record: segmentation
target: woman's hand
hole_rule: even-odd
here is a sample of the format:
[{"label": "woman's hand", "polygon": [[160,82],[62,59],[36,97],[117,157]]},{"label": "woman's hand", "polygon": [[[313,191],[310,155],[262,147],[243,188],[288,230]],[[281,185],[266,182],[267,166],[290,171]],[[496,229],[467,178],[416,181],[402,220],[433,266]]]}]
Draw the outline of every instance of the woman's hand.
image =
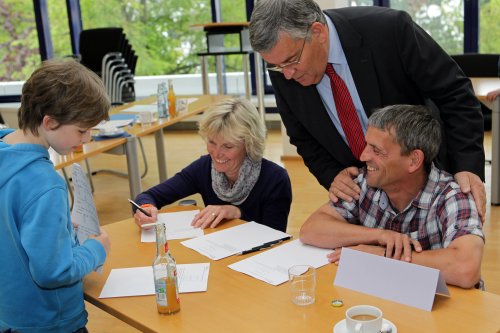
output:
[{"label": "woman's hand", "polygon": [[197,227],[204,229],[208,227],[214,228],[224,219],[233,219],[241,217],[241,212],[239,208],[235,206],[231,205],[208,205],[195,216],[191,224],[192,226]]},{"label": "woman's hand", "polygon": [[[158,209],[155,206],[151,205],[145,205],[141,206],[141,208],[148,212],[151,216],[151,217],[148,216],[143,213],[138,209],[136,211],[134,215],[134,220],[136,224],[137,224],[140,228],[142,224],[150,223],[154,223],[157,222]],[[143,229],[147,230],[153,228],[151,227],[146,227]]]}]

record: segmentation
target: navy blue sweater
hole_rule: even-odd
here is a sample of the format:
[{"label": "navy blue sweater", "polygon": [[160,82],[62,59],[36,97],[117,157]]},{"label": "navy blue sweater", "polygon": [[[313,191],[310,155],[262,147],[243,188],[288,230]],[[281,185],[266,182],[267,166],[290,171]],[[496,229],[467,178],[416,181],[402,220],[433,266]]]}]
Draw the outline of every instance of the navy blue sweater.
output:
[{"label": "navy blue sweater", "polygon": [[[254,187],[245,201],[237,206],[242,214],[241,219],[260,223],[281,231],[286,231],[288,216],[290,209],[292,198],[290,179],[286,170],[271,161],[263,159],[259,177]],[[174,176],[142,193],[137,196],[136,201],[139,205],[150,203],[159,209],[164,206],[186,197],[197,193],[201,194],[205,206],[210,205],[224,205],[231,204],[218,198],[212,187],[211,168],[211,159],[209,155],[204,155],[189,165]]]}]

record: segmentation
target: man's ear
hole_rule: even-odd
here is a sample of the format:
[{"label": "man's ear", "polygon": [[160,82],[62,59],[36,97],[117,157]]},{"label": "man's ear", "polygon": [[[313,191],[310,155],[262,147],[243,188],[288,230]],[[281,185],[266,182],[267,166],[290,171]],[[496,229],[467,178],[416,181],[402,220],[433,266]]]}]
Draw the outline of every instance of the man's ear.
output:
[{"label": "man's ear", "polygon": [[323,24],[319,22],[313,22],[310,28],[310,34],[312,35],[316,35],[322,43],[324,43],[326,39],[327,37],[328,39],[328,28],[326,24]]},{"label": "man's ear", "polygon": [[424,154],[422,150],[418,149],[413,149],[415,150],[411,151],[409,156],[410,160],[409,168],[409,172],[412,173],[422,168],[424,163]]}]

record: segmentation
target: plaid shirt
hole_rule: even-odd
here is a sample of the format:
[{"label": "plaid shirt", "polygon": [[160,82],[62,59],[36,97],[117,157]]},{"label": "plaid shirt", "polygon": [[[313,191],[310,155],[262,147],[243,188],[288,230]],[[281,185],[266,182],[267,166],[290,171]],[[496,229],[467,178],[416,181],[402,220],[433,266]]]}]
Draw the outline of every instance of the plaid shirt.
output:
[{"label": "plaid shirt", "polygon": [[453,179],[452,175],[439,169],[433,165],[427,181],[423,189],[403,211],[398,213],[394,211],[386,194],[383,190],[369,187],[366,181],[366,168],[360,169],[360,174],[355,180],[361,188],[360,199],[350,203],[341,200],[337,203],[329,203],[350,223],[375,228],[386,229],[409,235],[413,239],[418,240],[424,250],[446,248],[455,239],[463,235],[474,234],[484,239],[481,222],[472,196],[462,193],[459,186]]}]

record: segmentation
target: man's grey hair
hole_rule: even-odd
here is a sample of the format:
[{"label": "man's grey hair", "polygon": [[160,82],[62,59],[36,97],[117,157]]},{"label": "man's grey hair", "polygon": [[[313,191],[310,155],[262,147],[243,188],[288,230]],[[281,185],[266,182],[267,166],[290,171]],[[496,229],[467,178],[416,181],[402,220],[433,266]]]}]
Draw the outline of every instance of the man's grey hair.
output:
[{"label": "man's grey hair", "polygon": [[280,33],[284,32],[294,39],[301,39],[307,37],[308,28],[315,22],[319,22],[326,24],[325,17],[317,3],[312,0],[258,0],[256,3],[252,13],[249,28],[250,40],[253,50],[257,52],[267,52],[273,49],[279,40]]},{"label": "man's grey hair", "polygon": [[428,173],[431,167],[432,162],[438,153],[441,141],[441,130],[439,122],[433,117],[430,111],[427,107],[420,105],[392,105],[377,110],[370,116],[368,125],[376,128],[380,130],[391,132],[395,137],[396,142],[400,145],[401,151],[401,155],[409,155],[412,150],[419,149],[424,152],[424,167]]}]

